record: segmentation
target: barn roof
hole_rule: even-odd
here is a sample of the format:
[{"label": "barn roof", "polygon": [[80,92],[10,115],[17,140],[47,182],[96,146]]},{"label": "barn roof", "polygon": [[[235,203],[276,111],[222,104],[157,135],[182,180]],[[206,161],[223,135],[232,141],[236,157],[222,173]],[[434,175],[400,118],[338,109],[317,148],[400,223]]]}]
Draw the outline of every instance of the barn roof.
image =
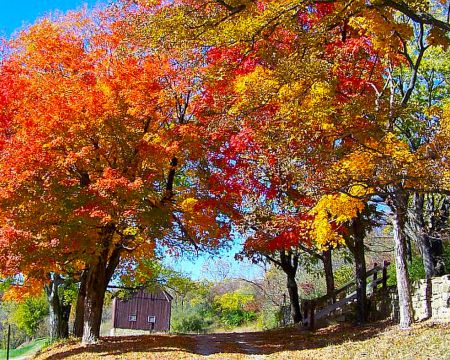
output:
[{"label": "barn roof", "polygon": [[141,288],[134,291],[130,294],[130,298],[139,299],[159,300],[163,300],[168,302],[172,302],[173,298],[168,292],[161,288],[158,288],[152,291],[145,288]]}]

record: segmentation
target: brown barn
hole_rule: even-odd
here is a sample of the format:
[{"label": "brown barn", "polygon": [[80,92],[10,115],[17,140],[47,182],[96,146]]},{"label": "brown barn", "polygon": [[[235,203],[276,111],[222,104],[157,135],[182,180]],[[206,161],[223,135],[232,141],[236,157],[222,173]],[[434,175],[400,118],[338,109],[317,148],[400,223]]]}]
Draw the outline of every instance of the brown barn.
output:
[{"label": "brown barn", "polygon": [[172,296],[162,289],[154,292],[149,292],[144,289],[140,289],[132,294],[129,298],[123,299],[114,298],[112,308],[112,323],[114,329],[146,330],[152,331],[170,331],[171,306]]}]

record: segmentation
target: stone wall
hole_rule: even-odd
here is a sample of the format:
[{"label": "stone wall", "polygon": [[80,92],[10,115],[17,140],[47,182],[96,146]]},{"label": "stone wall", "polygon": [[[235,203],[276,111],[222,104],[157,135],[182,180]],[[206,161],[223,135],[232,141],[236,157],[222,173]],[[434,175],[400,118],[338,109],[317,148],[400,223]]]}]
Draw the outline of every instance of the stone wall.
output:
[{"label": "stone wall", "polygon": [[[450,322],[450,274],[445,276],[428,279],[423,279],[413,282],[411,289],[415,321],[422,321],[428,319],[438,322]],[[389,319],[399,323],[399,303],[396,285],[383,289],[379,289],[369,297],[369,321],[373,321]],[[335,312],[334,315],[323,318],[315,323],[316,327],[321,327],[337,321],[354,321],[354,316],[356,312],[356,303],[351,303]]]},{"label": "stone wall", "polygon": [[450,321],[450,275],[445,275],[445,276],[428,279],[418,280],[412,284],[412,299],[415,316],[415,320],[419,321],[431,318],[432,320],[439,321]]}]

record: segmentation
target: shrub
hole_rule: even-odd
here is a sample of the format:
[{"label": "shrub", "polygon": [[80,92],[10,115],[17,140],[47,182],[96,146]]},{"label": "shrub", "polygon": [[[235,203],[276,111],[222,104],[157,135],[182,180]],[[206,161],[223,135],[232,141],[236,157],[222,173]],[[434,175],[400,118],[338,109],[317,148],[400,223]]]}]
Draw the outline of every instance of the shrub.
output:
[{"label": "shrub", "polygon": [[239,291],[234,292],[228,293],[214,297],[214,304],[218,312],[220,320],[222,324],[228,327],[233,327],[238,326],[256,319],[256,312],[252,310],[246,310],[248,304],[255,300],[253,295],[243,293]]},{"label": "shrub", "polygon": [[221,314],[220,319],[223,324],[228,327],[234,327],[239,326],[245,323],[252,321],[256,319],[256,314],[254,311],[236,310],[231,310],[226,311],[223,311]]},{"label": "shrub", "polygon": [[282,317],[281,309],[279,307],[271,306],[264,306],[258,317],[257,322],[258,329],[259,328],[265,330],[272,329],[278,327],[281,321]]},{"label": "shrub", "polygon": [[349,264],[347,264],[341,266],[335,270],[333,274],[335,283],[335,288],[339,288],[351,281],[355,280],[354,270],[354,266]]},{"label": "shrub", "polygon": [[[421,255],[414,255],[411,264],[408,263],[408,270],[409,276],[412,281],[425,278],[425,272]],[[396,276],[395,263],[391,263],[388,268],[388,278],[387,282],[388,286],[396,285]],[[444,249],[444,253],[443,255],[444,261],[446,268],[446,272],[450,274],[450,246],[446,246]]]},{"label": "shrub", "polygon": [[199,314],[189,314],[182,318],[177,322],[173,322],[172,326],[172,330],[176,332],[188,333],[191,332],[205,332],[207,328],[212,324]]},{"label": "shrub", "polygon": [[40,324],[49,313],[48,303],[46,298],[42,293],[42,296],[36,297],[32,297],[28,298],[23,302],[18,304],[17,308],[15,310],[11,315],[11,320],[17,327],[19,329],[25,332],[27,336],[34,337],[39,328]]},{"label": "shrub", "polygon": [[211,313],[212,309],[208,304],[203,303],[193,306],[187,306],[175,307],[172,313],[171,330],[175,332],[187,333],[192,332],[205,332],[211,326],[213,322],[211,318]]}]

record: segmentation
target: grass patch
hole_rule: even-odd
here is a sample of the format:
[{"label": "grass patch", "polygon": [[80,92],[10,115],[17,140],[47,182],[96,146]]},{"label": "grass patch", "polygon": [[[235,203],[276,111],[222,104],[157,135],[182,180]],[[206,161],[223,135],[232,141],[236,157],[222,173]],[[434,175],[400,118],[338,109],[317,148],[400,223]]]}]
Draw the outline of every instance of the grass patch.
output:
[{"label": "grass patch", "polygon": [[[19,357],[29,356],[34,354],[42,348],[48,344],[48,339],[37,339],[22,347],[15,349],[10,349],[10,357],[11,359]],[[0,349],[0,358],[6,358],[6,349]]]}]

